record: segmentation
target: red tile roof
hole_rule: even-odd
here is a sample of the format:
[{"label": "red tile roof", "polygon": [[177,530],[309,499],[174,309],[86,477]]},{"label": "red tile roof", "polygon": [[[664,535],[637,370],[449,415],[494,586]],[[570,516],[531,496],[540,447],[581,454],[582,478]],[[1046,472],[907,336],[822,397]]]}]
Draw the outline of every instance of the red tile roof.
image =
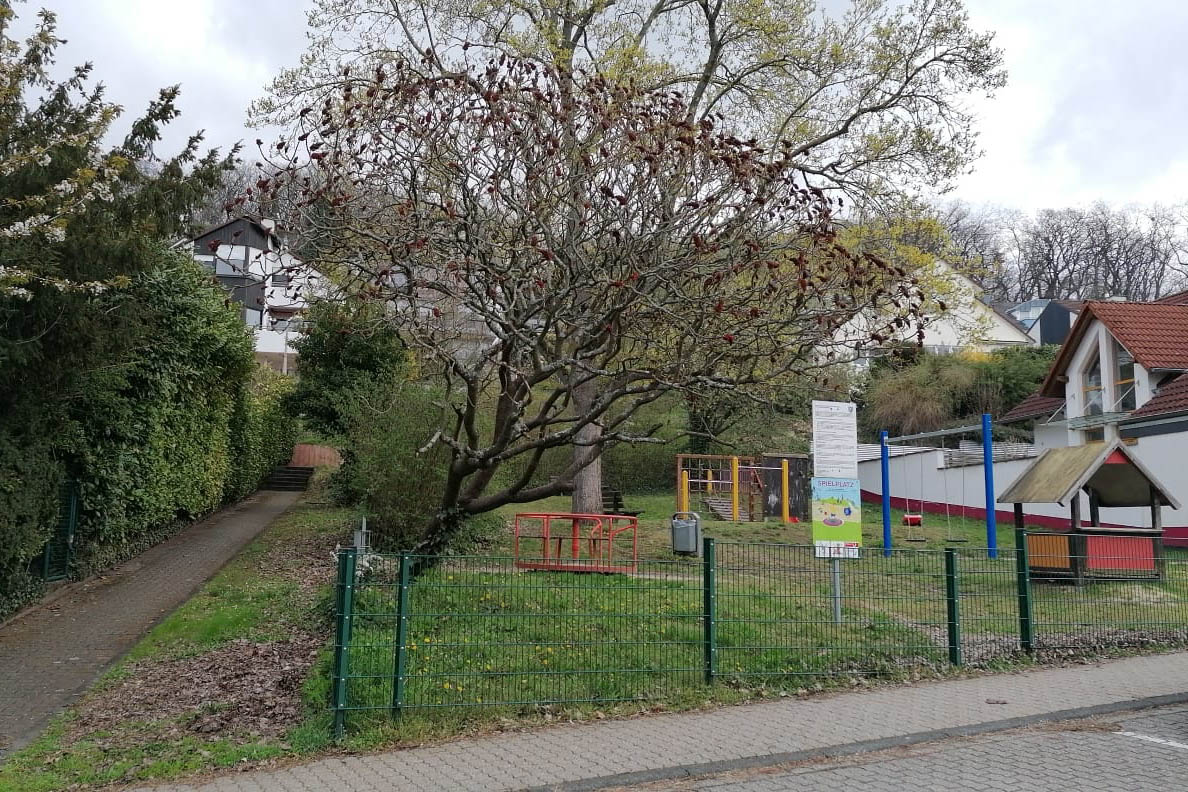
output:
[{"label": "red tile roof", "polygon": [[1183,412],[1188,412],[1188,374],[1182,374],[1167,384],[1159,388],[1157,394],[1130,415],[1130,419],[1147,418]]},{"label": "red tile roof", "polygon": [[1188,290],[1177,292],[1157,299],[1153,302],[1161,304],[1184,305],[1188,304]]},{"label": "red tile roof", "polygon": [[1029,396],[998,419],[1000,423],[1010,423],[1033,418],[1049,416],[1064,408],[1065,402],[1065,397],[1054,397],[1042,396],[1038,392]]},{"label": "red tile roof", "polygon": [[1117,340],[1132,354],[1137,362],[1146,369],[1188,370],[1188,304],[1140,303],[1101,301],[1087,301],[1084,306],[1039,392],[1045,396],[1059,396],[1064,388],[1060,379],[1093,319],[1099,319]]},{"label": "red tile roof", "polygon": [[1096,302],[1088,304],[1093,314],[1105,324],[1110,331],[1134,356],[1137,361],[1146,369],[1188,369],[1188,305],[1149,303]]}]

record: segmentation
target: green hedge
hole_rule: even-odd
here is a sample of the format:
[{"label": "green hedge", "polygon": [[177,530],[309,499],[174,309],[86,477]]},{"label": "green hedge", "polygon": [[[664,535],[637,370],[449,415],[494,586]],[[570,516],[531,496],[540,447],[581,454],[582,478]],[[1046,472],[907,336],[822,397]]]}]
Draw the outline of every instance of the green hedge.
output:
[{"label": "green hedge", "polygon": [[242,388],[235,402],[230,439],[230,455],[233,462],[225,483],[224,496],[226,500],[235,500],[253,492],[274,466],[283,464],[290,459],[297,439],[298,425],[283,405],[294,386],[292,378],[260,366],[257,370],[252,388]]},{"label": "green hedge", "polygon": [[227,502],[253,491],[273,466],[289,460],[295,435],[295,422],[279,406],[290,385],[287,377],[260,369],[255,362],[252,337],[240,318],[239,309],[196,263],[183,256],[162,253],[162,268],[134,278],[129,286],[102,299],[94,310],[137,312],[143,341],[122,365],[105,366],[87,374],[84,387],[63,415],[39,415],[34,397],[21,402],[29,420],[42,422],[36,433],[16,427],[0,428],[0,615],[12,611],[38,592],[24,571],[50,535],[56,518],[58,485],[66,475],[78,481],[80,510],[76,535],[75,572],[83,575],[122,559]]}]

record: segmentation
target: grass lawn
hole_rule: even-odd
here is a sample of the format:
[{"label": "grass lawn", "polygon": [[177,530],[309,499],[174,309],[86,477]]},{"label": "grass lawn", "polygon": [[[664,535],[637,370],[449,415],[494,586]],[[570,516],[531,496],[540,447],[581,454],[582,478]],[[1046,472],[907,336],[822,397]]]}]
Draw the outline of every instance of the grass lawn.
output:
[{"label": "grass lawn", "polygon": [[[451,558],[418,577],[411,589],[402,713],[393,719],[396,571],[393,557],[372,557],[356,591],[356,617],[348,668],[349,732],[343,748],[364,750],[558,720],[600,719],[662,709],[679,710],[855,685],[962,673],[947,663],[943,517],[929,519],[923,543],[901,543],[891,559],[874,550],[841,565],[841,623],[834,622],[830,565],[812,556],[806,524],[705,522],[717,544],[715,684],[705,685],[703,564],[670,553],[671,496],[625,496],[629,508],[640,509],[640,565],[634,575],[533,572],[514,568],[510,528],[499,533],[474,555]],[[330,738],[332,547],[348,536],[353,512],[327,505],[316,487],[193,598],[159,625],[76,706],[56,720],[47,734],[0,766],[0,789],[21,792],[139,782],[338,750]],[[1038,646],[1084,654],[1188,643],[1188,555],[1173,554],[1161,582],[1099,583],[1082,587],[1036,583],[1032,586]],[[971,666],[1016,668],[1030,661],[1017,653],[1018,617],[1012,531],[1000,530],[1001,559],[986,559],[982,522],[954,519],[954,533],[971,539],[958,548],[964,652]],[[882,543],[879,511],[864,508],[864,541],[872,549]],[[502,511],[508,523],[516,511],[566,511],[569,500],[558,498]]]},{"label": "grass lawn", "polygon": [[[661,495],[626,497],[629,508],[640,509],[640,568],[635,576],[516,571],[510,560],[513,545],[509,530],[494,539],[481,557],[455,559],[420,577],[412,587],[407,688],[403,691],[404,721],[514,719],[559,711],[573,718],[629,700],[645,707],[681,706],[688,700],[712,701],[741,690],[760,693],[949,673],[943,548],[950,531],[943,517],[930,517],[921,543],[901,543],[890,560],[875,551],[841,565],[841,623],[834,623],[828,565],[805,547],[778,547],[768,543],[809,543],[809,527],[797,524],[704,522],[705,533],[718,539],[717,592],[717,686],[704,687],[701,569],[699,563],[670,554],[668,524],[673,499]],[[1082,587],[1035,582],[1032,593],[1037,648],[1085,654],[1188,641],[1188,562],[1172,554],[1164,581],[1101,582]],[[1012,531],[1000,530],[1001,557],[986,558],[983,521],[953,518],[951,535],[970,539],[957,546],[965,662],[985,667],[1026,662],[1018,653],[1019,618]],[[350,706],[361,708],[351,716],[360,730],[385,729],[393,698],[394,570],[379,568],[359,592],[366,618],[358,623],[351,659]],[[508,522],[516,512],[565,512],[566,497],[503,510]],[[866,509],[864,524],[867,545],[881,545],[880,512]]]},{"label": "grass lawn", "polygon": [[[893,546],[911,549],[938,549],[949,545],[948,536],[963,540],[958,546],[969,548],[986,548],[986,523],[982,519],[926,514],[924,526],[910,529],[901,525],[903,511],[892,509]],[[709,510],[694,503],[693,508],[702,516],[703,534],[725,541],[746,541],[800,544],[811,544],[811,526],[806,523],[784,524],[776,520],[736,523],[714,520]],[[631,510],[642,510],[639,520],[641,558],[672,558],[669,521],[675,509],[675,494],[624,495],[624,502]],[[882,547],[882,518],[880,505],[863,503],[862,507],[863,543],[865,547]],[[569,512],[571,507],[570,497],[552,497],[530,504],[507,506],[499,512],[509,523],[517,512]],[[998,547],[1014,548],[1014,526],[999,523],[997,531]],[[492,551],[512,553],[511,535],[504,535],[490,547]],[[924,542],[907,542],[910,530],[915,538],[923,538]]]},{"label": "grass lawn", "polygon": [[407,648],[408,678],[402,718],[392,721],[394,642],[394,569],[387,565],[375,570],[356,590],[358,609],[349,661],[349,721],[355,745],[411,739],[510,722],[584,719],[654,709],[680,709],[863,681],[873,677],[904,679],[945,674],[944,650],[919,629],[856,601],[847,604],[845,624],[832,623],[827,578],[819,575],[790,584],[790,578],[740,572],[733,583],[720,585],[718,605],[718,676],[714,686],[705,686],[703,604],[700,563],[684,561],[643,561],[635,576],[516,571],[507,560],[472,557],[455,559],[421,575],[412,586]]}]

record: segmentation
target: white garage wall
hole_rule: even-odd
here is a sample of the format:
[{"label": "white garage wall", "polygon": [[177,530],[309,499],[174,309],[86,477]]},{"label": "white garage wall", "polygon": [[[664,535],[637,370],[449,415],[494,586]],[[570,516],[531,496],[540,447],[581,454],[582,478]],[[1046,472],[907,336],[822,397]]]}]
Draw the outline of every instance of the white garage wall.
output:
[{"label": "white garage wall", "polygon": [[[940,450],[890,458],[890,487],[892,497],[934,503],[983,509],[985,505],[983,466],[979,464],[952,468],[942,468]],[[1141,438],[1127,449],[1183,503],[1188,504],[1188,463],[1185,459],[1185,451],[1188,447],[1188,433]],[[1101,522],[1139,528],[1150,528],[1150,513],[1146,508],[1110,509],[1101,510]],[[1004,491],[1029,467],[1033,459],[1002,461],[994,465],[995,498]],[[881,473],[878,459],[858,463],[862,490],[881,496]],[[1025,514],[1068,519],[1068,507],[1054,504],[1026,504]],[[1164,507],[1162,517],[1165,527],[1188,527],[1188,512]],[[1089,512],[1087,499],[1082,494],[1082,517],[1087,520]],[[998,504],[998,512],[1011,512],[1011,504]]]}]

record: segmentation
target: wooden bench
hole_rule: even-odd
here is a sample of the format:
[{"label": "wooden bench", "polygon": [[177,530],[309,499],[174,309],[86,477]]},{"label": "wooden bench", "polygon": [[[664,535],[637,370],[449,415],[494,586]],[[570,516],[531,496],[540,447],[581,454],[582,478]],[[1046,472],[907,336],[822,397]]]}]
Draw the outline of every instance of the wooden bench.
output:
[{"label": "wooden bench", "polygon": [[608,514],[635,517],[642,514],[642,510],[628,510],[624,503],[621,490],[612,488],[602,487],[602,514]]}]

